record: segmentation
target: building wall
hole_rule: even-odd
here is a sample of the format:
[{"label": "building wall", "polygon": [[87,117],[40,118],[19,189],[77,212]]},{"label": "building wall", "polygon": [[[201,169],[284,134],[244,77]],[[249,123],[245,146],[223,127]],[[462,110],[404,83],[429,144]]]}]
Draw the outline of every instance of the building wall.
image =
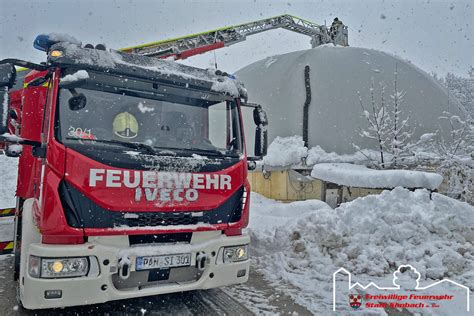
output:
[{"label": "building wall", "polygon": [[256,171],[248,173],[248,178],[251,186],[251,190],[269,198],[285,202],[288,202],[313,199],[323,200],[323,195],[322,181],[318,180],[301,182],[303,181],[295,181],[290,175],[291,170],[282,170],[278,171],[270,171],[266,172]]},{"label": "building wall", "polygon": [[252,191],[269,198],[284,202],[289,202],[313,199],[321,200],[326,202],[332,207],[336,207],[342,202],[348,202],[360,197],[363,197],[372,194],[380,194],[384,189],[376,189],[340,186],[333,184],[329,184],[318,179],[301,181],[295,180],[295,177],[289,175],[295,170],[278,170],[276,171],[253,171],[248,173],[248,179],[250,183]]}]

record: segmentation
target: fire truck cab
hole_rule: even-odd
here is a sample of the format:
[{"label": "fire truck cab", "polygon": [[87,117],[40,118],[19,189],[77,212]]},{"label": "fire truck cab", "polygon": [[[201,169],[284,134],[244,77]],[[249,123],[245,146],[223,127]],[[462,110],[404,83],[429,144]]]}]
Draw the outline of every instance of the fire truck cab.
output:
[{"label": "fire truck cab", "polygon": [[[14,59],[0,61],[0,84],[3,98],[0,129],[0,141],[8,143],[6,153],[19,156],[19,163],[15,225],[15,278],[18,282],[19,300],[26,309],[41,309],[100,303],[113,300],[216,287],[246,282],[249,274],[248,246],[251,239],[241,230],[247,226],[249,217],[249,185],[246,171],[253,165],[246,156],[241,110],[241,106],[253,106],[256,125],[256,156],[262,156],[266,149],[266,117],[261,107],[246,103],[247,95],[244,86],[230,74],[181,65],[171,61],[83,46],[79,43],[42,37],[38,38],[34,45],[47,53],[46,63],[36,64]],[[14,65],[33,69],[14,87],[16,72]]]}]

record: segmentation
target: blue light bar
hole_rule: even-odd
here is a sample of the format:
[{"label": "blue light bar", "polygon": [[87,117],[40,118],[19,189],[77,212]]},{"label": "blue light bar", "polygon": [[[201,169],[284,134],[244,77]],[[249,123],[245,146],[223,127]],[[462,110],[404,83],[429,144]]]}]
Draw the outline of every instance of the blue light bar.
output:
[{"label": "blue light bar", "polygon": [[59,41],[55,41],[51,40],[49,36],[44,34],[39,34],[34,41],[33,45],[34,47],[35,48],[41,51],[47,52],[52,45],[58,42]]}]

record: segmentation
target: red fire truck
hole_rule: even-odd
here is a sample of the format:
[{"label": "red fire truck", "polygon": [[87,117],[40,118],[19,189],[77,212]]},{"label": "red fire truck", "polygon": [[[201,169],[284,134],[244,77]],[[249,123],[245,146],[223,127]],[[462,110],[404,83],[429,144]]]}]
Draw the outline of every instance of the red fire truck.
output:
[{"label": "red fire truck", "polygon": [[[1,110],[0,141],[7,143],[6,154],[19,156],[19,161],[15,223],[15,278],[18,282],[18,298],[27,310],[91,304],[128,298],[216,287],[246,282],[249,274],[248,246],[251,239],[241,230],[247,226],[249,215],[249,185],[246,171],[253,165],[246,156],[241,110],[243,106],[254,107],[254,120],[257,125],[255,156],[261,156],[266,150],[266,116],[260,106],[248,103],[245,88],[231,75],[218,71],[204,70],[160,59],[110,50],[100,46],[93,47],[65,39],[39,36],[34,46],[47,52],[46,62],[39,64],[13,59],[0,60]],[[21,79],[17,77],[16,66],[32,69]]]}]

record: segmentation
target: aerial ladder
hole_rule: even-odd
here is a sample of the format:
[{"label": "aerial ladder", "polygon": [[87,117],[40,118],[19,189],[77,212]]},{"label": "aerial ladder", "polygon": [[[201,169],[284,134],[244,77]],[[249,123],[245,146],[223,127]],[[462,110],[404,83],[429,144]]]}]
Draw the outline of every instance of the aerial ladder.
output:
[{"label": "aerial ladder", "polygon": [[[329,27],[325,25],[319,25],[310,21],[288,14],[281,15],[260,20],[198,33],[176,38],[167,39],[155,42],[119,49],[119,51],[153,57],[162,58],[169,58],[175,60],[185,59],[189,57],[233,45],[246,40],[248,36],[280,28],[284,29],[311,37],[310,45],[314,48],[321,45],[331,43],[335,45],[348,46],[348,30],[347,26],[340,22]],[[28,69],[28,65],[25,64],[24,68],[19,68],[17,75],[20,83],[26,73],[22,71]],[[105,45],[100,44],[94,47],[99,49],[106,50]],[[94,48],[92,44],[86,44],[85,48]]]},{"label": "aerial ladder", "polygon": [[131,53],[160,58],[171,58],[175,60],[184,59],[192,56],[221,48],[230,46],[246,40],[247,36],[271,30],[281,28],[311,37],[311,44],[313,48],[325,44],[332,43],[335,45],[348,46],[348,35],[347,26],[343,25],[340,21],[330,27],[323,25],[319,25],[310,21],[288,14],[281,15],[238,25],[225,27],[209,31],[189,35],[121,49],[122,52]]}]

